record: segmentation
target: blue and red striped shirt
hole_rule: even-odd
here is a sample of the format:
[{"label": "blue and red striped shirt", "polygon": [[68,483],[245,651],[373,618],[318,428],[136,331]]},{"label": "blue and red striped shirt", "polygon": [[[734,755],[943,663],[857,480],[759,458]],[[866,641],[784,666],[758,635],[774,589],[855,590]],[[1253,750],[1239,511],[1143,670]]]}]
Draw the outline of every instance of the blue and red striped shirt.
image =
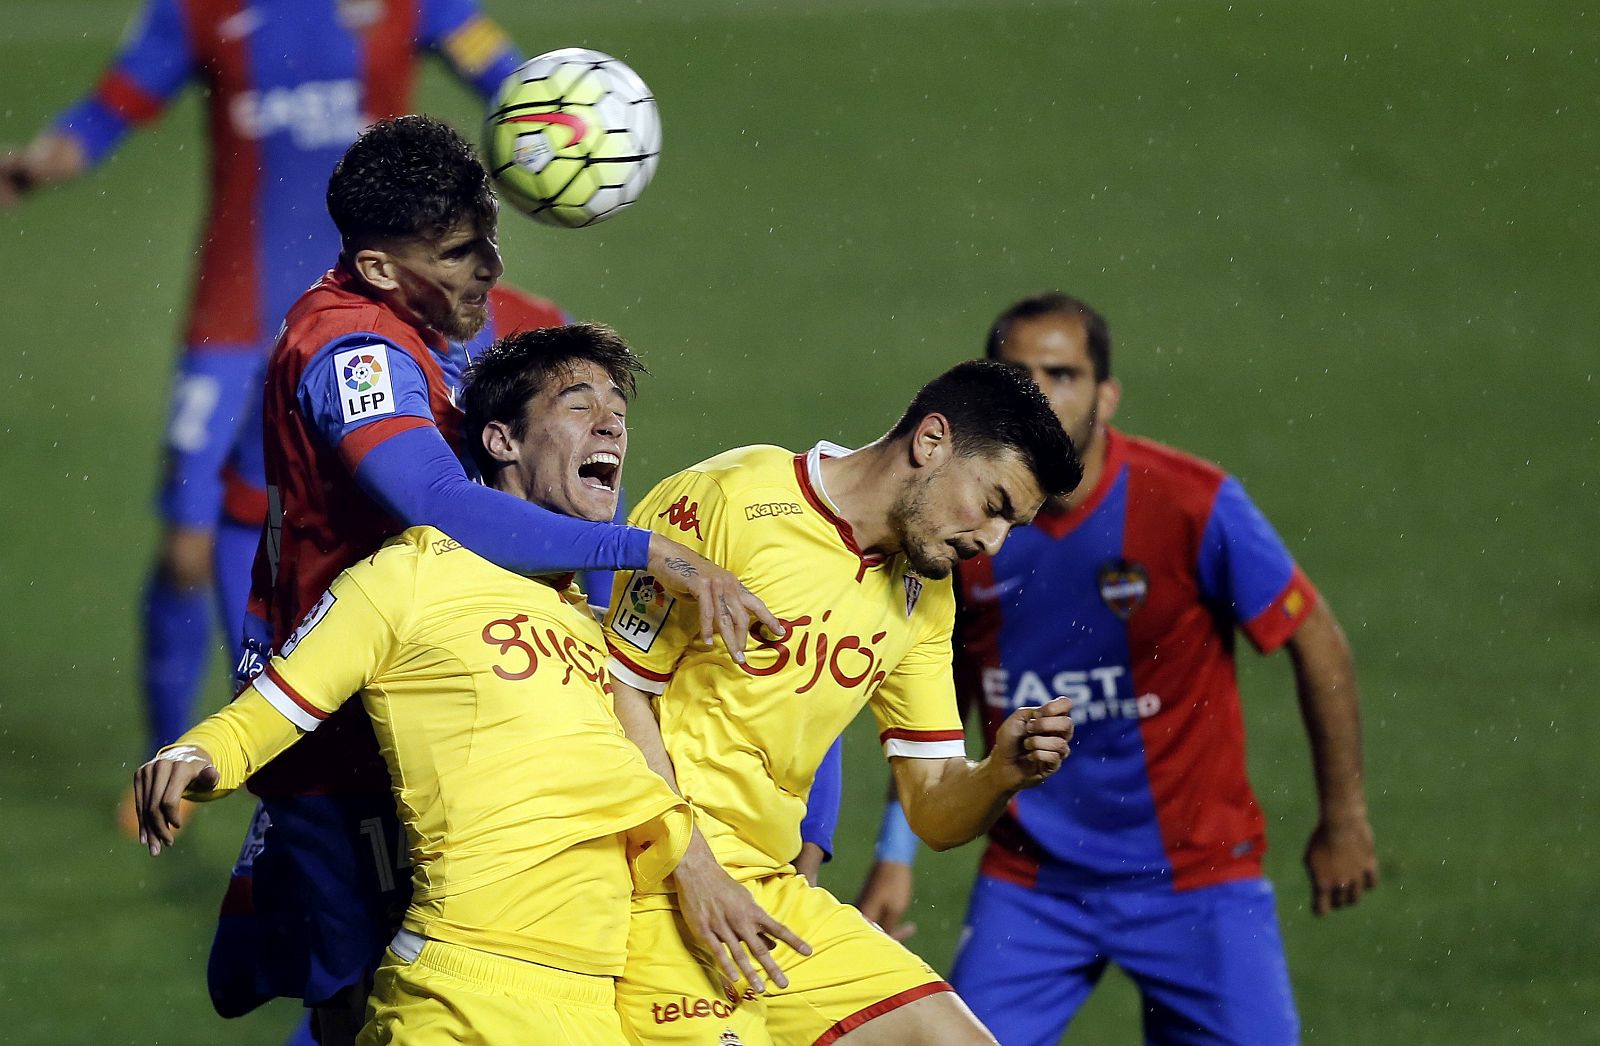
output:
[{"label": "blue and red striped shirt", "polygon": [[1234,659],[1234,631],[1239,628],[1264,653],[1283,645],[1315,604],[1318,595],[1238,481],[1212,465],[1152,442],[1111,431],[1103,476],[1088,498],[1068,512],[1042,513],[1030,527],[1017,529],[995,558],[970,561],[961,567],[957,649],[959,686],[981,706],[989,739],[1010,711],[1061,696],[1073,697],[1076,731],[1071,758],[1044,785],[1019,794],[994,828],[983,863],[984,873],[1041,889],[1164,886],[1187,889],[1261,874],[1264,820],[1246,775],[1244,733]]},{"label": "blue and red striped shirt", "polygon": [[476,0],[149,0],[95,91],[57,117],[54,128],[79,140],[91,165],[104,159],[131,129],[154,119],[191,81],[205,88],[210,149],[210,200],[186,331],[188,345],[263,352],[297,296],[318,278],[340,246],[323,202],[329,173],[361,129],[377,119],[409,112],[418,55],[434,50],[481,95],[488,98],[520,59],[503,32],[481,15]]}]

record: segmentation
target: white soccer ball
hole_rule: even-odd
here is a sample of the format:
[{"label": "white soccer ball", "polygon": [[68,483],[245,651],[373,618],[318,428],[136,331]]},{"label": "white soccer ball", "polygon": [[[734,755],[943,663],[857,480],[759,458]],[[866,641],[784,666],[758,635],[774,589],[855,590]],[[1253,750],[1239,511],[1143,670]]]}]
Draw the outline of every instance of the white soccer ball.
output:
[{"label": "white soccer ball", "polygon": [[566,227],[582,227],[606,220],[630,206],[641,194],[655,173],[661,146],[661,126],[655,101],[645,82],[627,64],[602,52],[581,48],[565,48],[537,56],[522,65],[500,86],[486,121],[484,139],[485,159],[504,199],[537,220]]}]

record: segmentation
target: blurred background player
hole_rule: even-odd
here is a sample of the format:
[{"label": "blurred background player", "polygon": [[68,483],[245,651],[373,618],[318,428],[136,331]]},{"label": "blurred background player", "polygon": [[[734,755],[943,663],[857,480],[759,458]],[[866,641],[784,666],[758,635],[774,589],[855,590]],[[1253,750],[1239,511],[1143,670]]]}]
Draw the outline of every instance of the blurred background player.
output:
[{"label": "blurred background player", "polygon": [[[888,762],[920,835],[944,849],[981,834],[1017,792],[1042,782],[1062,764],[1072,729],[1068,702],[1045,700],[1008,716],[987,759],[967,761],[951,675],[952,572],[957,561],[993,551],[1050,496],[1072,489],[1082,472],[1066,435],[1033,382],[1013,369],[978,360],[959,365],[927,383],[884,437],[854,452],[824,441],[802,455],[768,445],[731,450],[660,482],[631,517],[732,565],[784,619],[785,634],[766,639],[749,655],[696,645],[693,612],[664,591],[655,572],[620,575],[606,624],[618,715],[649,761],[695,807],[698,830],[671,886],[638,897],[618,1002],[634,1041],[658,1043],[978,1043],[992,1040],[931,968],[825,891],[812,887],[791,865],[801,846],[800,824],[821,757],[864,705],[871,704]],[[797,950],[778,960],[765,945],[775,939]]]},{"label": "blurred background player", "polygon": [[[665,577],[668,591],[697,605],[701,639],[719,635],[731,650],[743,651],[752,615],[780,633],[782,627],[732,574],[661,533],[565,516],[474,482],[467,471],[460,410],[446,370],[453,344],[471,341],[486,323],[488,298],[503,269],[495,242],[498,213],[490,179],[464,138],[437,119],[409,116],[374,123],[347,149],[327,183],[327,207],[342,238],[336,266],[293,305],[268,362],[264,403],[268,520],[254,563],[243,671],[253,678],[269,651],[290,655],[296,625],[313,617],[332,578],[408,526],[430,525],[499,567],[530,576],[597,568],[650,569]],[[251,777],[269,818],[250,893],[259,937],[231,940],[221,926],[209,970],[214,1003],[225,1016],[245,1012],[274,994],[298,997],[317,1010],[321,1042],[348,1042],[360,1026],[370,978],[404,904],[408,883],[373,853],[396,854],[399,834],[388,778],[369,720],[358,704],[346,704],[319,728]],[[598,453],[571,465],[583,481],[616,490],[618,456]]]},{"label": "blurred background player", "polygon": [[[1110,428],[1122,391],[1111,371],[1111,339],[1106,322],[1094,309],[1062,293],[1018,301],[995,320],[987,356],[1028,370],[1085,457],[1085,481],[1073,494],[1050,505],[993,557],[961,564],[957,680],[965,702],[979,706],[989,738],[1012,709],[1063,694],[1074,699],[1075,755],[1045,786],[1017,797],[990,833],[951,982],[1006,1046],[1053,1045],[1111,962],[1121,967],[1140,989],[1147,1042],[1276,1045],[1298,1042],[1298,1025],[1270,885],[1262,876],[1264,820],[1246,776],[1243,727],[1233,653],[1236,627],[1263,653],[1288,647],[1312,755],[1320,815],[1305,852],[1315,914],[1350,905],[1377,883],[1377,863],[1363,786],[1358,700],[1350,650],[1336,619],[1237,480],[1210,464]],[[877,863],[859,902],[867,915],[893,931],[910,902],[910,857],[891,806]]]},{"label": "blurred background player", "polygon": [[[376,119],[409,111],[419,57],[434,52],[470,87],[486,99],[521,60],[509,39],[468,0],[148,0],[109,67],[91,94],[66,110],[24,150],[0,154],[0,206],[44,186],[77,178],[108,158],[130,130],[153,120],[192,82],[204,90],[210,143],[208,203],[165,439],[166,464],[158,503],[164,531],[143,604],[144,650],[142,685],[152,752],[195,719],[195,697],[212,650],[212,588],[215,583],[225,643],[236,644],[265,503],[257,409],[263,360],[290,304],[320,275],[339,246],[322,201],[329,171],[361,129]],[[125,802],[120,819],[126,832],[133,829]]]},{"label": "blurred background player", "polygon": [[[690,839],[691,816],[624,734],[607,693],[604,636],[570,574],[530,578],[497,568],[434,527],[413,527],[340,575],[285,650],[230,706],[189,731],[136,775],[143,834],[153,856],[170,844],[180,796],[191,784],[207,798],[232,788],[358,693],[376,726],[413,864],[413,897],[376,978],[362,1043],[545,1042],[620,1046],[624,1039],[614,999],[614,980],[624,968],[632,887],[652,887],[673,869]],[[614,331],[583,325],[515,334],[475,362],[464,397],[466,441],[491,487],[577,519],[609,521],[617,509],[617,488],[582,474],[582,463],[600,454],[614,459],[619,477],[627,455],[626,414],[641,364]]]}]

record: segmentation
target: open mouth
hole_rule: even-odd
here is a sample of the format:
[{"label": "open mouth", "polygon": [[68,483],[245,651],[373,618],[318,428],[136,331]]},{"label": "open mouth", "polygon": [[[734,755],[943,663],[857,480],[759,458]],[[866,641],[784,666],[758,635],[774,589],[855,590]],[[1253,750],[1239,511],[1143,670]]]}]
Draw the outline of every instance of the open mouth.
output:
[{"label": "open mouth", "polygon": [[590,488],[615,493],[617,486],[617,478],[620,468],[621,460],[619,456],[613,453],[601,451],[591,454],[580,463],[577,472],[579,478],[583,485]]}]

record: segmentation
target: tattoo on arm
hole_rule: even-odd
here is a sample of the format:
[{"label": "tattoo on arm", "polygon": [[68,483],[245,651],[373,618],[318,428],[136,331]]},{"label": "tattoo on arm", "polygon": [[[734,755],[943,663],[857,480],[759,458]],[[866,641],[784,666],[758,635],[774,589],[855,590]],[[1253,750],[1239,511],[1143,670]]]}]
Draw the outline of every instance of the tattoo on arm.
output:
[{"label": "tattoo on arm", "polygon": [[690,578],[698,575],[698,570],[691,562],[680,557],[669,557],[665,562],[666,568],[683,578]]}]

